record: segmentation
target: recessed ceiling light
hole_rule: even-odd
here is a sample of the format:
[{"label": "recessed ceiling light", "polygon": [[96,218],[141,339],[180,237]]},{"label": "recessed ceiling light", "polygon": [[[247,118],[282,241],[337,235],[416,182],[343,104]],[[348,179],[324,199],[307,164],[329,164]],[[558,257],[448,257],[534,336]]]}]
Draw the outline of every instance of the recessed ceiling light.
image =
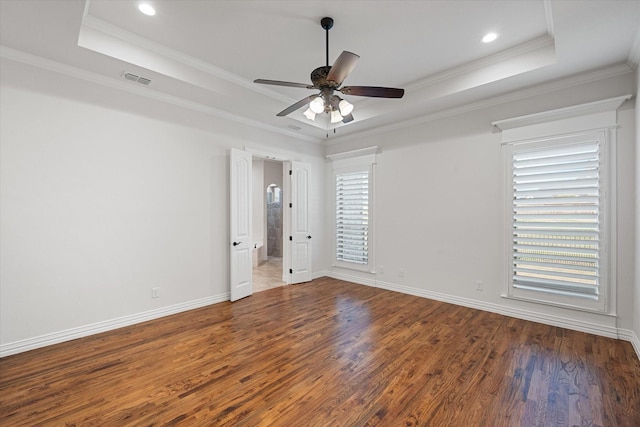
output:
[{"label": "recessed ceiling light", "polygon": [[156,13],[155,9],[149,4],[147,3],[142,3],[138,5],[138,9],[144,14],[150,16],[154,16]]},{"label": "recessed ceiling light", "polygon": [[498,38],[498,34],[493,32],[489,32],[491,33],[487,33],[482,39],[483,42],[485,43],[489,43],[494,41]]}]

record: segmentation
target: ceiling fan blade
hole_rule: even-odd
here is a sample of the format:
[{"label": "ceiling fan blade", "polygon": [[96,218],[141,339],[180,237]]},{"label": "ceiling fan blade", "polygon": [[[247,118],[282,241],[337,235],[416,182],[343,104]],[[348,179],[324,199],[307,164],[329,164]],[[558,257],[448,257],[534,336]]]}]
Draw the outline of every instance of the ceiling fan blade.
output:
[{"label": "ceiling fan blade", "polygon": [[300,83],[281,81],[273,80],[257,79],[253,81],[255,83],[273,85],[280,86],[295,87],[300,88],[313,89],[312,85]]},{"label": "ceiling fan blade", "polygon": [[347,114],[349,115],[344,116],[342,122],[346,124],[354,120],[354,118],[352,114]]},{"label": "ceiling fan blade", "polygon": [[402,98],[404,94],[404,89],[383,87],[365,86],[351,86],[349,87],[345,87],[339,90],[344,94],[348,95],[363,96],[371,97],[394,98]]},{"label": "ceiling fan blade", "polygon": [[343,82],[345,78],[349,75],[354,68],[360,58],[359,55],[347,51],[343,51],[331,67],[331,69],[326,78],[327,81],[331,81],[336,82],[339,86]]},{"label": "ceiling fan blade", "polygon": [[297,110],[307,104],[311,101],[319,96],[319,95],[315,94],[317,95],[312,95],[304,98],[296,103],[288,107],[276,115],[279,116],[285,116]]}]

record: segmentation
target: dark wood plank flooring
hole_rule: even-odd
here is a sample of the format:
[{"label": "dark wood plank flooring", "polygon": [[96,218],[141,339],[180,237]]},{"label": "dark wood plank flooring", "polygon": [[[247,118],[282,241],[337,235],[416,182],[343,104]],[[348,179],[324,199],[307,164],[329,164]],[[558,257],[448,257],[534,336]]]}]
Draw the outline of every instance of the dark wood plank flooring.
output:
[{"label": "dark wood plank flooring", "polygon": [[629,343],[331,279],[320,279],[310,283],[268,290],[234,303],[222,303],[109,332],[0,359],[0,426],[62,425],[351,426],[640,426],[640,363]]}]

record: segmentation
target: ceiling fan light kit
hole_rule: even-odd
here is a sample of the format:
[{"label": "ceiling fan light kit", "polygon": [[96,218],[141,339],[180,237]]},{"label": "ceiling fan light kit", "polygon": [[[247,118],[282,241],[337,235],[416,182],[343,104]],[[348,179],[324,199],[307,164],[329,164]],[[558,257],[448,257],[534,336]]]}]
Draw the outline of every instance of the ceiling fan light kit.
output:
[{"label": "ceiling fan light kit", "polygon": [[341,100],[340,100],[338,105],[341,115],[345,116],[349,114],[353,111],[354,105],[343,99]]},{"label": "ceiling fan light kit", "polygon": [[315,120],[316,113],[315,112],[310,109],[312,108],[307,108],[307,110],[302,114],[310,120]]},{"label": "ceiling fan light kit", "polygon": [[343,117],[338,110],[332,110],[330,114],[330,119],[331,123],[337,123],[342,121],[343,119]]},{"label": "ceiling fan light kit", "polygon": [[325,113],[329,114],[331,123],[348,123],[354,120],[352,113],[354,105],[334,94],[336,90],[346,95],[387,98],[402,98],[404,94],[404,89],[369,86],[353,86],[341,87],[342,83],[355,67],[360,57],[352,52],[343,51],[331,67],[329,64],[329,31],[333,26],[334,20],[329,17],[323,17],[321,21],[321,26],[326,32],[326,65],[319,67],[312,71],[310,76],[312,85],[300,83],[273,80],[257,79],[253,83],[318,90],[319,94],[309,96],[299,101],[277,114],[277,116],[285,116],[307,105],[307,110],[302,114],[310,120],[314,121],[317,114]]},{"label": "ceiling fan light kit", "polygon": [[325,102],[322,97],[318,96],[313,100],[309,103],[309,107],[314,113],[319,114],[325,111]]}]

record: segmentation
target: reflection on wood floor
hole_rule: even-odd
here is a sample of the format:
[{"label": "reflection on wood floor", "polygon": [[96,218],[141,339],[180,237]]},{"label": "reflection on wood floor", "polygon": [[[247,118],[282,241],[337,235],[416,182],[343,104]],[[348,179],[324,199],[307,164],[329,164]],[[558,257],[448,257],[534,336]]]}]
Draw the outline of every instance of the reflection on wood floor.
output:
[{"label": "reflection on wood floor", "polygon": [[282,281],[282,257],[269,257],[269,259],[258,266],[253,268],[253,288],[254,292],[258,292],[274,288],[285,285],[285,282]]}]

